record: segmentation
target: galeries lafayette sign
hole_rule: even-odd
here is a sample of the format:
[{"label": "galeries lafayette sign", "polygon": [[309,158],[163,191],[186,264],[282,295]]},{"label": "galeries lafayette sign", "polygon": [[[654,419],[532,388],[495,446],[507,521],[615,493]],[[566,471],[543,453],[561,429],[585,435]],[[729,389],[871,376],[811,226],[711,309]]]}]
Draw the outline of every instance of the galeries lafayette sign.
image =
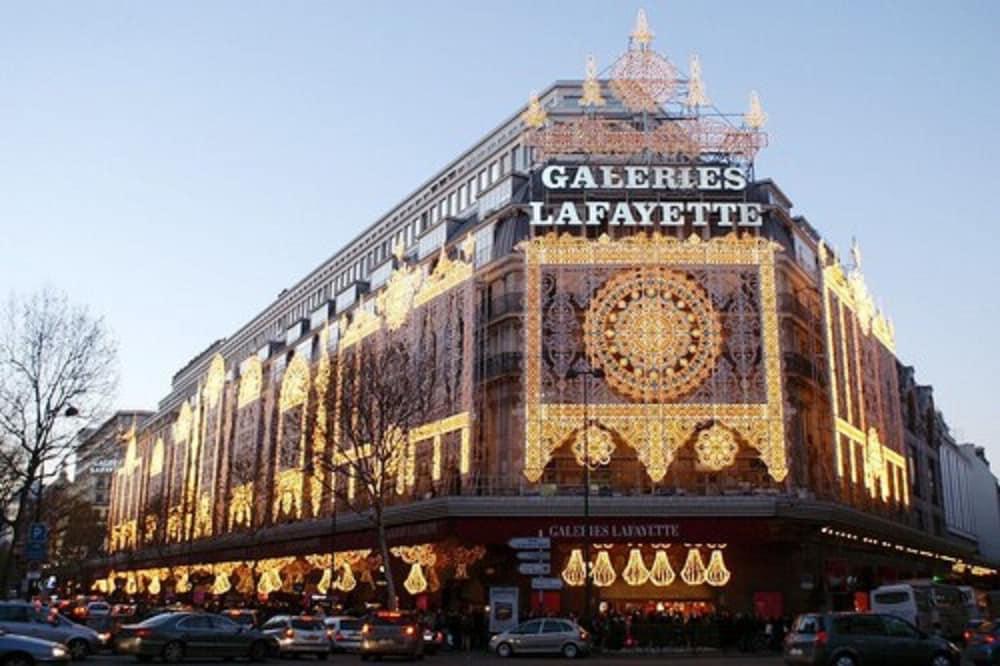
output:
[{"label": "galeries lafayette sign", "polygon": [[[759,203],[742,201],[709,201],[699,200],[706,194],[742,193],[749,182],[743,167],[716,165],[682,165],[678,166],[652,165],[580,165],[550,164],[542,169],[540,176],[542,187],[551,195],[581,193],[584,200],[565,200],[558,204],[539,201],[531,201],[531,224],[536,227],[587,226],[616,227],[680,227],[684,226],[759,227],[762,223],[763,206]],[[638,200],[642,196],[657,195],[661,193],[688,196],[690,200]],[[631,192],[636,194],[635,200],[625,200]],[[602,197],[615,192],[619,197]]]},{"label": "galeries lafayette sign", "polygon": [[591,539],[605,539],[613,541],[624,539],[664,539],[681,538],[680,525],[676,522],[637,522],[629,523],[565,524],[553,524],[549,526],[547,536],[556,539],[565,539],[584,538],[588,532]]}]

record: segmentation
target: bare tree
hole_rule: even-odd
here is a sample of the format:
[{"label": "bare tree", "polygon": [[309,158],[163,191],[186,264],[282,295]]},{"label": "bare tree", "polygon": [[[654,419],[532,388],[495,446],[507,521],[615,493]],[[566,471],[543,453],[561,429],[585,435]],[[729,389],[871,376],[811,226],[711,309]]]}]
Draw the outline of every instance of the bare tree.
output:
[{"label": "bare tree", "polygon": [[399,608],[386,534],[384,512],[398,489],[405,485],[411,463],[408,457],[408,431],[426,421],[435,387],[437,374],[433,346],[384,334],[378,334],[342,352],[335,389],[330,390],[326,398],[328,415],[336,416],[333,431],[334,454],[314,458],[316,465],[329,465],[334,480],[334,499],[360,516],[367,518],[375,532],[387,582],[387,605],[392,609]]},{"label": "bare tree", "polygon": [[38,499],[42,482],[73,452],[80,426],[96,421],[107,409],[117,381],[116,345],[101,318],[93,317],[86,308],[71,305],[64,294],[46,289],[25,298],[10,296],[3,311],[0,332],[0,440],[3,444],[5,464],[10,464],[15,471],[14,507],[9,518],[12,535],[0,576],[0,590],[7,591],[14,558],[28,522],[31,499]]}]

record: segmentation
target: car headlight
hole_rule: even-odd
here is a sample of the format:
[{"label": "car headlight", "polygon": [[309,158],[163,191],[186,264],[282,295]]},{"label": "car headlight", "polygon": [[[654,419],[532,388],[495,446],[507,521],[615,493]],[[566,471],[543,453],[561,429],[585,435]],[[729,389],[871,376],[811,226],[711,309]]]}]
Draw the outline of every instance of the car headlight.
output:
[{"label": "car headlight", "polygon": [[110,640],[111,636],[110,632],[104,632],[98,634],[98,638],[102,643],[106,643]]},{"label": "car headlight", "polygon": [[57,645],[52,647],[52,656],[55,658],[61,658],[67,656],[67,650],[63,646]]}]

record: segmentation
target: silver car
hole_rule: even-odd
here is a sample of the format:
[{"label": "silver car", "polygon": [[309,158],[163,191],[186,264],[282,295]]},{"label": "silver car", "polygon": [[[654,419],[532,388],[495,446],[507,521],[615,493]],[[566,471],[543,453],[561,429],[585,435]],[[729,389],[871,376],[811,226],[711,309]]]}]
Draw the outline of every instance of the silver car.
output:
[{"label": "silver car", "polygon": [[280,654],[312,654],[320,658],[326,658],[331,651],[331,640],[327,629],[321,620],[305,616],[278,615],[271,618],[261,628],[262,633],[277,640]]},{"label": "silver car", "polygon": [[561,655],[567,658],[575,658],[589,654],[591,646],[589,633],[571,620],[558,618],[546,618],[526,621],[515,628],[492,637],[489,646],[491,651],[502,657],[510,657],[516,654],[546,654]]},{"label": "silver car", "polygon": [[61,666],[69,663],[70,657],[67,648],[61,644],[29,637],[10,634],[0,630],[0,662],[6,666],[31,666],[39,664],[54,666]]},{"label": "silver car", "polygon": [[60,643],[67,647],[73,659],[83,659],[89,654],[95,653],[104,646],[97,632],[90,628],[73,622],[46,607],[23,602],[0,602],[0,629],[10,633]]},{"label": "silver car", "polygon": [[332,652],[351,652],[355,653],[360,650],[361,638],[361,630],[364,623],[359,619],[347,616],[326,617],[324,621],[327,628],[332,634]]}]

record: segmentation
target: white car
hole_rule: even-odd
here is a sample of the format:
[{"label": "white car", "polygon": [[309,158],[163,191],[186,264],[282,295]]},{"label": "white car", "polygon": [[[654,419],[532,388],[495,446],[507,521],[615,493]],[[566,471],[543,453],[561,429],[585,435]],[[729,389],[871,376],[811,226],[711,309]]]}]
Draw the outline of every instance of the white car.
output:
[{"label": "white car", "polygon": [[279,654],[313,654],[320,658],[325,658],[331,653],[331,640],[330,635],[322,620],[306,616],[300,616],[278,615],[273,617],[266,622],[261,629],[262,633],[277,639]]},{"label": "white car", "polygon": [[360,651],[361,638],[362,620],[348,616],[326,617],[325,624],[331,635],[333,652],[349,652],[354,653]]}]

